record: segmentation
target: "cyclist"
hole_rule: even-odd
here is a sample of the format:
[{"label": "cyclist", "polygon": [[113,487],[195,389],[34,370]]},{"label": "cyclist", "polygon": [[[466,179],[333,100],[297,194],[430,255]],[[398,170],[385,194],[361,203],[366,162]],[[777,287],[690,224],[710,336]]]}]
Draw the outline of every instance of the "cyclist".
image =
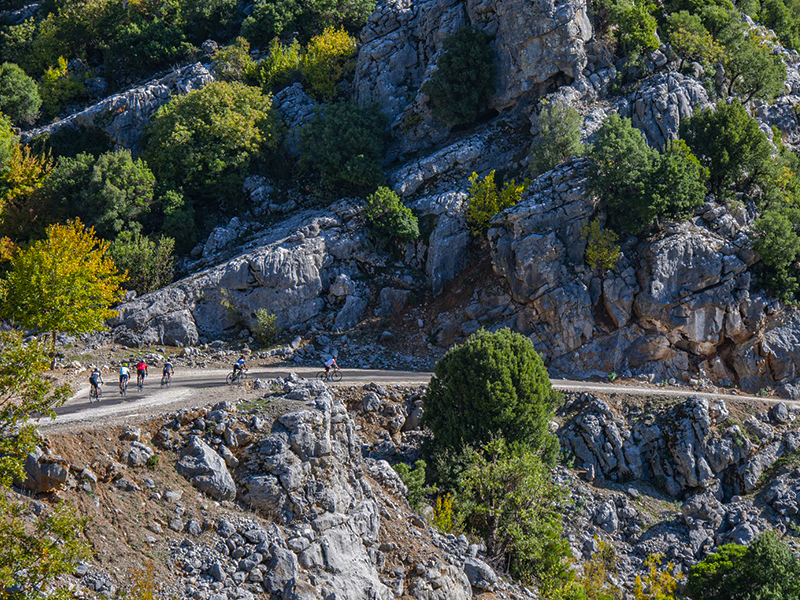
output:
[{"label": "cyclist", "polygon": [[233,366],[233,377],[235,381],[238,373],[241,371],[243,372],[246,368],[245,359],[244,355],[241,355],[240,357]]},{"label": "cyclist", "polygon": [[90,384],[94,392],[95,396],[99,402],[100,391],[99,386],[104,383],[101,372],[97,366],[95,366],[90,376]]},{"label": "cyclist", "polygon": [[174,367],[172,362],[170,358],[167,358],[166,362],[163,368],[163,376],[169,381],[174,373]]},{"label": "cyclist", "polygon": [[142,358],[136,367],[137,371],[137,385],[143,387],[145,378],[148,373],[148,366],[144,358]]},{"label": "cyclist", "polygon": [[330,372],[331,367],[335,367],[336,369],[340,369],[336,361],[336,358],[332,356],[331,358],[324,362],[324,365],[326,373],[326,381],[330,381],[332,380]]},{"label": "cyclist", "polygon": [[119,377],[120,391],[122,394],[123,384],[128,382],[130,377],[130,370],[126,362],[120,368],[119,373]]}]

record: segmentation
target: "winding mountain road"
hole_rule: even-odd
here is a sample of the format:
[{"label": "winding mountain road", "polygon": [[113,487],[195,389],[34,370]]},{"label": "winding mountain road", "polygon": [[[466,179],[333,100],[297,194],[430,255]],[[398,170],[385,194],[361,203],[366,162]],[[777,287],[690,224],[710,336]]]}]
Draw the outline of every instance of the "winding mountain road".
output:
[{"label": "winding mountain road", "polygon": [[[248,395],[241,387],[225,385],[225,379],[229,369],[195,369],[177,371],[169,388],[160,388],[160,378],[154,371],[141,392],[132,383],[125,398],[118,394],[116,380],[108,379],[101,402],[89,403],[87,386],[81,389],[68,401],[56,410],[57,417],[53,419],[40,419],[38,423],[42,429],[64,425],[80,426],[102,422],[156,415],[164,411],[234,399]],[[686,397],[691,395],[728,400],[770,404],[785,400],[774,398],[732,394],[701,392],[685,389],[556,379],[552,381],[554,389],[565,391],[659,397]],[[370,382],[381,384],[417,385],[428,383],[432,374],[428,372],[344,369],[342,382],[332,385],[363,385]],[[320,368],[304,367],[256,367],[249,370],[249,382],[258,378],[264,380],[288,376],[291,371],[302,377],[314,379]]]}]

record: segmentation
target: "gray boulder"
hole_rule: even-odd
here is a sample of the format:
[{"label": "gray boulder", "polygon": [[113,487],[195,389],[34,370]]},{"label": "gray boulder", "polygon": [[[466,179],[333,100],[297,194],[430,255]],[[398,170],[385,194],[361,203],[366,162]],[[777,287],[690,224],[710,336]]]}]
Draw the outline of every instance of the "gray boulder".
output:
[{"label": "gray boulder", "polygon": [[464,563],[464,571],[468,578],[471,585],[475,588],[489,592],[494,591],[497,585],[498,578],[493,569],[487,564],[479,559],[470,557],[466,559]]},{"label": "gray boulder", "polygon": [[176,465],[176,470],[188,480],[193,486],[217,500],[234,500],[236,496],[236,486],[224,460],[210,447],[198,437],[192,437],[189,443],[183,448],[180,459]]}]

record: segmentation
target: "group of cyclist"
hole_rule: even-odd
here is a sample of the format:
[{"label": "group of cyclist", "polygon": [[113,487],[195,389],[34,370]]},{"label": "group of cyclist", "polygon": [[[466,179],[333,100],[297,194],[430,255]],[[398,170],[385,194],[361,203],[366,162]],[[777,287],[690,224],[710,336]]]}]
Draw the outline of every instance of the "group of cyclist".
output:
[{"label": "group of cyclist", "polygon": [[[99,368],[95,366],[90,375],[91,397],[100,398],[100,386],[105,383]],[[130,379],[131,372],[128,362],[121,364],[119,371],[119,383],[120,393],[124,394]],[[149,366],[143,357],[136,365],[137,381],[137,385],[140,389],[144,387],[144,381],[149,372]],[[171,358],[167,358],[163,368],[162,375],[168,384],[174,372],[174,366]]]}]

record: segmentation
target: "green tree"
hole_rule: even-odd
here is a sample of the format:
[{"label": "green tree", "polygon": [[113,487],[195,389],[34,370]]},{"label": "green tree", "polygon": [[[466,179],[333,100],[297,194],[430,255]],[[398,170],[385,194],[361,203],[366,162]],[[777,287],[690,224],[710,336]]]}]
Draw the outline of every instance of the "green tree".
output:
[{"label": "green tree", "polygon": [[755,97],[768,101],[783,93],[787,74],[785,66],[779,55],[773,54],[769,44],[755,32],[750,32],[745,35],[726,44],[726,74],[728,78],[728,95],[735,93],[741,96],[745,104]]},{"label": "green tree", "polygon": [[470,336],[464,344],[453,347],[437,363],[425,399],[424,423],[434,434],[433,443],[436,451],[449,450],[458,453],[466,445],[479,445],[488,441],[494,433],[503,435],[511,442],[520,441],[551,460],[558,443],[548,429],[560,397],[552,391],[547,371],[542,360],[529,339],[506,328],[493,333],[482,330]]},{"label": "green tree", "polygon": [[638,233],[655,221],[656,214],[648,188],[654,165],[658,158],[658,153],[649,147],[641,131],[632,127],[630,120],[614,114],[606,119],[595,137],[595,141],[590,149],[589,154],[592,159],[589,171],[589,186],[602,199],[612,228],[623,232]]},{"label": "green tree", "polygon": [[437,118],[451,125],[471,124],[485,108],[494,91],[494,81],[496,70],[494,63],[494,54],[490,47],[488,39],[482,32],[465,27],[443,41],[443,51],[437,60],[437,69],[422,87],[422,91],[429,97],[433,111]]},{"label": "green tree", "polygon": [[620,256],[620,248],[617,244],[618,238],[617,234],[613,231],[608,229],[602,229],[600,219],[596,218],[580,228],[581,237],[587,241],[586,249],[584,254],[586,263],[593,268],[598,268],[603,272],[607,270],[615,268]]},{"label": "green tree", "polygon": [[688,575],[687,590],[689,597],[698,600],[741,600],[794,599],[800,597],[800,561],[796,558],[791,549],[772,532],[767,532],[762,534],[748,547],[729,544],[722,546],[713,554],[691,568]]},{"label": "green tree", "polygon": [[272,344],[278,334],[278,329],[276,324],[277,320],[277,316],[265,308],[260,308],[255,311],[256,323],[255,333],[258,340],[263,346],[268,346]]},{"label": "green tree", "polygon": [[709,171],[709,186],[711,191],[720,197],[726,197],[731,190],[744,191],[755,181],[769,171],[772,150],[766,135],[761,131],[757,122],[749,116],[741,104],[736,102],[730,104],[719,103],[715,110],[707,109],[697,112],[690,118],[681,122],[681,136],[701,162]]},{"label": "green tree", "polygon": [[565,498],[564,490],[554,485],[550,473],[538,454],[526,445],[509,445],[504,438],[493,438],[478,450],[468,452],[468,465],[459,479],[459,492],[456,498],[458,521],[462,522],[466,530],[481,537],[486,545],[487,560],[492,564],[506,568],[512,576],[528,585],[535,583],[544,597],[551,598],[566,587],[575,585],[574,571],[570,568],[571,556],[569,545],[563,534],[561,508]]},{"label": "green tree", "polygon": [[617,0],[612,6],[610,13],[611,21],[617,25],[617,37],[620,45],[626,53],[641,53],[658,49],[660,44],[657,33],[657,22],[653,14],[655,7],[644,0]]},{"label": "green tree", "polygon": [[51,115],[55,116],[68,104],[86,96],[86,90],[81,78],[69,72],[67,62],[63,57],[59,57],[57,64],[44,72],[39,87],[43,108]]},{"label": "green tree", "polygon": [[545,101],[539,115],[539,134],[534,140],[531,150],[529,163],[531,174],[535,177],[551,169],[570,158],[581,155],[584,149],[581,140],[581,127],[583,119],[576,109],[560,101],[551,102]]},{"label": "green tree", "polygon": [[214,64],[212,69],[217,78],[223,81],[243,81],[250,78],[256,72],[256,63],[250,56],[250,44],[244,37],[237,37],[231,44],[216,51],[214,55]]},{"label": "green tree", "polygon": [[714,38],[705,27],[700,16],[684,10],[670,14],[668,18],[669,38],[672,49],[681,57],[679,71],[683,68],[684,60],[696,61],[705,67],[709,68],[721,62],[724,56],[724,47],[718,42]]},{"label": "green tree", "polygon": [[149,211],[153,201],[156,178],[142,159],[134,159],[128,149],[103,154],[97,158],[89,154],[80,154],[74,158],[63,158],[45,181],[43,193],[68,216],[81,218],[89,226],[94,227],[101,237],[112,239],[134,222],[138,221]]},{"label": "green tree", "polygon": [[16,64],[6,62],[0,65],[0,111],[12,120],[16,125],[33,124],[38,117],[41,100],[36,83]]},{"label": "green tree", "polygon": [[343,28],[336,29],[328,27],[319,35],[311,38],[302,57],[302,72],[308,85],[308,89],[320,100],[331,100],[335,95],[336,85],[353,66],[350,62],[357,50],[357,43],[355,38],[347,33]]},{"label": "green tree", "polygon": [[183,188],[188,196],[204,200],[204,212],[214,212],[221,208],[220,198],[230,200],[238,197],[242,182],[252,162],[278,147],[280,122],[274,113],[270,96],[262,94],[261,90],[236,82],[213,82],[200,89],[174,99],[156,112],[148,135],[145,154],[160,183],[174,189]]},{"label": "green tree", "polygon": [[417,511],[421,510],[425,502],[426,496],[436,492],[436,486],[426,486],[426,462],[423,460],[417,460],[412,470],[410,465],[403,463],[398,463],[393,467],[402,481],[406,485],[407,491],[406,498],[412,510]]},{"label": "green tree", "polygon": [[386,244],[390,242],[409,242],[419,238],[419,230],[417,218],[410,209],[404,205],[396,193],[385,187],[379,187],[374,193],[369,196],[365,212],[366,220],[374,234],[382,243]]},{"label": "green tree", "polygon": [[302,78],[301,71],[302,50],[299,41],[295,39],[288,45],[282,44],[278,38],[274,38],[270,44],[268,56],[258,63],[258,79],[265,92],[277,91]]},{"label": "green tree", "polygon": [[782,207],[765,211],[755,222],[753,228],[755,235],[754,247],[760,254],[764,267],[765,284],[776,295],[786,300],[792,299],[799,289],[796,264],[800,251],[800,207]]},{"label": "green tree", "polygon": [[796,50],[800,49],[800,2],[796,0],[766,0],[762,2],[754,0],[752,8],[748,13],[767,27],[774,31],[784,46]]},{"label": "green tree", "polygon": [[470,189],[468,193],[467,222],[469,228],[474,235],[485,235],[489,228],[491,220],[502,211],[515,205],[519,202],[528,185],[527,180],[518,185],[513,179],[500,187],[495,183],[495,171],[493,170],[480,181],[478,174],[473,172],[469,179]]},{"label": "green tree", "polygon": [[109,243],[96,238],[92,229],[86,229],[78,219],[64,225],[54,224],[47,228],[47,238],[36,242],[28,248],[17,250],[11,259],[8,273],[0,283],[0,315],[25,328],[51,334],[51,348],[54,365],[56,336],[58,332],[77,334],[92,332],[104,328],[107,320],[117,313],[109,307],[121,300],[123,296],[122,283],[124,279],[108,255]]},{"label": "green tree", "polygon": [[174,267],[174,239],[162,236],[154,241],[141,234],[138,230],[125,230],[113,241],[110,247],[110,254],[118,268],[128,274],[126,287],[142,294],[158,289],[172,282]]},{"label": "green tree", "polygon": [[668,142],[664,150],[657,159],[648,191],[652,196],[652,206],[656,215],[678,221],[684,220],[692,215],[695,208],[703,204],[705,196],[705,182],[708,176],[708,170],[704,168],[683,140],[673,140]]},{"label": "green tree", "polygon": [[333,104],[324,104],[317,108],[313,117],[301,134],[302,148],[301,165],[308,171],[316,171],[321,174],[325,183],[330,186],[342,185],[351,189],[372,191],[384,180],[381,162],[385,141],[385,118],[377,106],[362,107],[350,102],[341,102]]}]

